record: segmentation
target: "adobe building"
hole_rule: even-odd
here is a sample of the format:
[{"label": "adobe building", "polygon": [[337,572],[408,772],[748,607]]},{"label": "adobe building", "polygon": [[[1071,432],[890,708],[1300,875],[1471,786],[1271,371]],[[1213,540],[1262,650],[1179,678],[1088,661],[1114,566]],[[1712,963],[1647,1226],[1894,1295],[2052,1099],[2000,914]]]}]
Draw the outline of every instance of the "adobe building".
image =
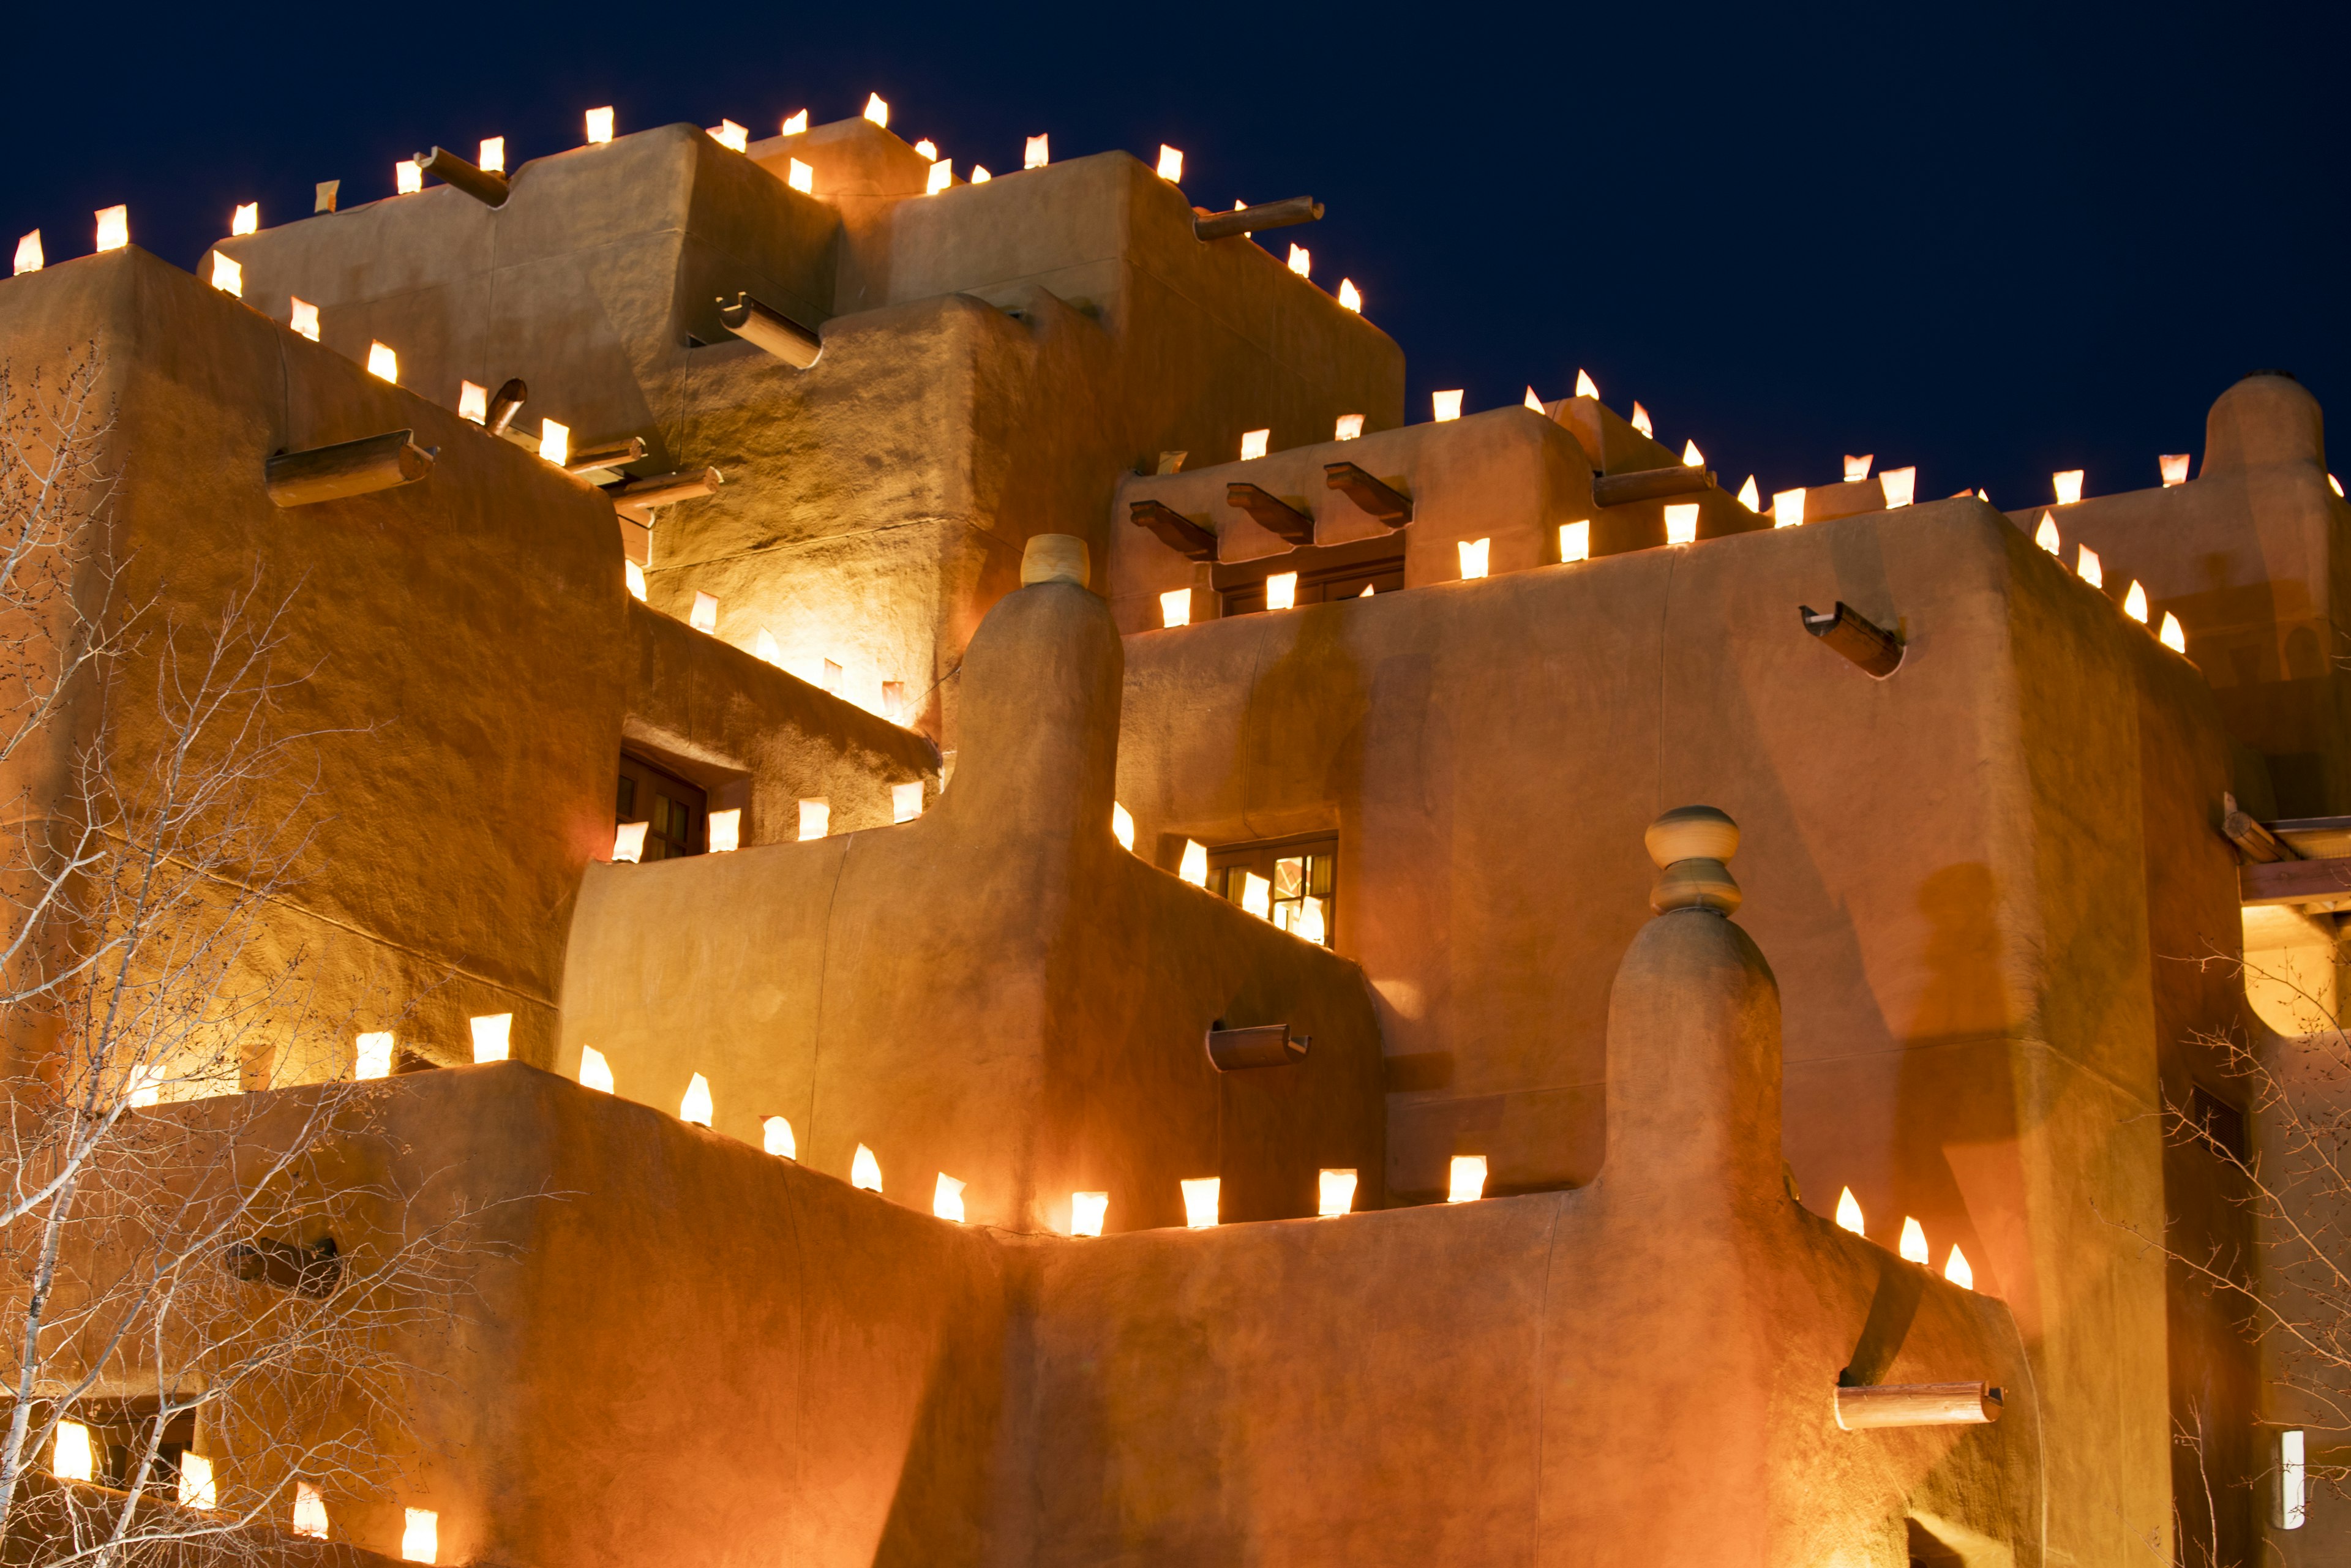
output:
[{"label": "adobe building", "polygon": [[[2316,1418],[2272,1395],[2256,1349],[2165,1254],[2258,1240],[2216,1160],[2164,1130],[2165,1104],[2245,1110],[2201,1038],[2219,1031],[2294,1051],[2294,996],[2199,956],[2246,955],[2333,995],[2335,904],[2324,875],[2243,865],[2255,843],[2325,868],[2351,817],[2338,558],[2351,515],[2327,476],[2317,403],[2281,372],[2224,389],[2182,482],[2011,514],[1862,476],[1760,510],[1597,395],[1410,422],[1399,346],[1268,249],[1311,204],[1217,214],[1118,152],[970,182],[862,118],[737,146],[673,125],[485,172],[436,153],[423,190],[220,240],[197,277],[124,246],[0,283],[0,343],[14,366],[62,365],[93,344],[115,409],[112,552],[162,614],[201,617],[255,573],[287,586],[301,721],[321,729],[313,875],[277,917],[333,1000],[398,1037],[325,1062],[256,1057],[247,1087],[378,1073],[407,1170],[464,1170],[466,1200],[559,1191],[511,1210],[465,1335],[423,1343],[413,1496],[328,1495],[337,1540],[397,1556],[404,1506],[434,1510],[446,1563],[2139,1564],[2185,1534],[2300,1567],[2351,1560],[2335,1502],[2282,1525],[2280,1433]],[[2220,1483],[2209,1508],[2173,1428],[2187,1421]]]}]

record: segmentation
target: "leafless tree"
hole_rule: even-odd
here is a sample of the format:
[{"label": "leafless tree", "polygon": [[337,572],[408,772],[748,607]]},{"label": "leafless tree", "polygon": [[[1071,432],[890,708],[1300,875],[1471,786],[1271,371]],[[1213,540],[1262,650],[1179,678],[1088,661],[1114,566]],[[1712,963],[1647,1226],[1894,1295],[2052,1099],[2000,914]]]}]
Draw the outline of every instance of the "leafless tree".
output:
[{"label": "leafless tree", "polygon": [[420,1337],[446,1331],[481,1216],[399,1173],[381,1083],[353,1080],[349,1018],[331,1017],[303,951],[287,949],[286,901],[315,867],[319,733],[300,722],[308,669],[288,664],[289,614],[299,586],[272,594],[260,566],[208,606],[132,568],[113,523],[115,420],[94,351],[47,378],[21,382],[0,367],[0,778],[7,807],[0,903],[0,1538],[12,1556],[47,1564],[277,1555],[339,1507],[381,1494],[400,1479]]}]

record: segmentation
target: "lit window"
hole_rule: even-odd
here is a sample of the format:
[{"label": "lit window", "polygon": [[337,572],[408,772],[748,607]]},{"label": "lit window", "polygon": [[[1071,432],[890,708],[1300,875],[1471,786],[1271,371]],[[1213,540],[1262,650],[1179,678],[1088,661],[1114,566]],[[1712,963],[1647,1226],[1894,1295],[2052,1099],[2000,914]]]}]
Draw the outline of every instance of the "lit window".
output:
[{"label": "lit window", "polygon": [[[1283,930],[1319,946],[1329,946],[1335,885],[1337,839],[1329,835],[1316,838],[1228,846],[1214,850],[1186,842],[1186,878],[1266,919]],[[1198,879],[1188,875],[1194,846],[1200,849]]]}]

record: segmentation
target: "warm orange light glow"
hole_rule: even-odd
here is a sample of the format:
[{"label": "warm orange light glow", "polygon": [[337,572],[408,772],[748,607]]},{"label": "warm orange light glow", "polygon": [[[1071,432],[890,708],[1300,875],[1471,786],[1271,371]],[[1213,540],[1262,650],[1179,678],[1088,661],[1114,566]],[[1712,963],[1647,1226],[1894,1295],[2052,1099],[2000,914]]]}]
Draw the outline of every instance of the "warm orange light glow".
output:
[{"label": "warm orange light glow", "polygon": [[614,1091],[614,1078],[609,1061],[600,1051],[591,1046],[583,1046],[578,1081],[584,1088],[610,1093]]},{"label": "warm orange light glow", "polygon": [[369,1031],[358,1034],[355,1040],[354,1078],[359,1081],[381,1080],[390,1076],[392,1069],[396,1039],[392,1031]]},{"label": "warm orange light glow", "polygon": [[2188,482],[2190,455],[2183,453],[2158,455],[2162,486],[2168,487]]},{"label": "warm orange light glow", "polygon": [[917,141],[914,145],[914,151],[926,160],[936,162],[939,157],[938,150],[935,143],[926,138]]},{"label": "warm orange light glow", "polygon": [[627,591],[633,599],[641,603],[647,600],[647,583],[643,568],[634,560],[625,560],[624,565],[624,580]]},{"label": "warm orange light glow", "polygon": [[291,1531],[297,1536],[325,1540],[329,1534],[329,1521],[323,1498],[318,1490],[308,1482],[298,1482],[292,1515]]},{"label": "warm orange light glow", "polygon": [[804,193],[812,193],[813,171],[811,166],[796,158],[788,159],[788,183],[790,188]]},{"label": "warm orange light glow", "polygon": [[1192,591],[1187,588],[1168,591],[1159,595],[1164,627],[1172,628],[1188,625],[1190,618]]},{"label": "warm orange light glow", "polygon": [[1484,578],[1488,575],[1490,552],[1490,538],[1482,538],[1478,539],[1458,541],[1458,548],[1461,578],[1466,580]]},{"label": "warm orange light glow", "polygon": [[1030,170],[1044,167],[1050,162],[1050,146],[1048,134],[1037,134],[1025,139],[1023,170]]},{"label": "warm orange light glow", "polygon": [[486,388],[468,381],[461,381],[460,396],[458,409],[461,417],[479,424],[486,423]]},{"label": "warm orange light glow", "polygon": [[130,242],[127,205],[120,204],[96,211],[96,250],[100,253],[126,247]]},{"label": "warm orange light glow", "polygon": [[398,383],[398,361],[395,350],[379,341],[371,341],[366,368],[370,373],[394,384]]},{"label": "warm orange light glow", "polygon": [[1294,607],[1298,573],[1293,571],[1270,575],[1266,581],[1268,610],[1287,610]]},{"label": "warm orange light glow", "polygon": [[238,262],[215,251],[211,253],[212,266],[211,287],[241,298],[242,291],[241,266]]},{"label": "warm orange light glow", "polygon": [[1307,248],[1293,243],[1290,246],[1286,264],[1289,270],[1301,277],[1311,276],[1311,253]]},{"label": "warm orange light glow", "polygon": [[1182,176],[1184,155],[1180,151],[1164,143],[1160,145],[1156,168],[1157,176],[1168,182],[1180,183]]},{"label": "warm orange light glow", "polygon": [[1950,1249],[1944,1272],[1945,1280],[1962,1288],[1972,1291],[1974,1287],[1974,1278],[1972,1270],[1960,1249],[1956,1244]]},{"label": "warm orange light glow", "polygon": [[129,1082],[128,1103],[133,1107],[152,1107],[160,1103],[162,1088],[168,1076],[167,1071],[160,1062],[141,1068],[132,1075]]},{"label": "warm orange light glow", "polygon": [[1375,585],[1367,582],[1358,598],[1369,598],[1374,596],[1375,591]]},{"label": "warm orange light glow", "polygon": [[697,591],[689,615],[689,623],[695,630],[712,634],[716,634],[717,621],[718,599],[706,591]]},{"label": "warm orange light glow", "polygon": [[1301,899],[1290,928],[1292,934],[1318,945],[1323,945],[1328,935],[1323,899],[1310,895]]},{"label": "warm orange light glow", "polygon": [[1561,560],[1565,563],[1584,561],[1590,559],[1590,520],[1582,520],[1561,525],[1560,531]]},{"label": "warm orange light glow", "polygon": [[511,1013],[474,1016],[469,1019],[473,1061],[476,1063],[507,1061],[510,1054]]},{"label": "warm orange light glow", "polygon": [[1134,823],[1131,813],[1120,803],[1113,801],[1112,819],[1113,835],[1123,850],[1133,852],[1134,841]]},{"label": "warm orange light glow", "polygon": [[216,1507],[216,1491],[213,1462],[209,1457],[183,1450],[180,1459],[177,1497],[180,1506],[196,1511],[211,1511]]},{"label": "warm orange light glow", "polygon": [[725,147],[741,152],[747,150],[747,131],[746,128],[724,117],[719,124],[708,131],[714,141]]},{"label": "warm orange light glow", "polygon": [[2050,554],[2062,556],[2062,537],[2051,513],[2045,510],[2035,535],[2035,543]]},{"label": "warm orange light glow", "polygon": [[231,227],[232,235],[239,236],[255,234],[258,227],[258,203],[239,204],[234,208]]},{"label": "warm orange light glow", "polygon": [[2082,497],[2084,471],[2077,469],[2053,473],[2053,484],[2057,504],[2063,505],[2078,503]]},{"label": "warm orange light glow", "polygon": [[1545,405],[1530,384],[1525,391],[1524,405],[1531,410],[1539,413],[1546,413]]},{"label": "warm orange light glow", "polygon": [[801,798],[798,803],[799,815],[798,836],[800,842],[820,840],[829,835],[830,809],[828,798]]},{"label": "warm orange light glow", "polygon": [[434,1511],[407,1508],[401,1546],[401,1556],[403,1561],[429,1564],[437,1563],[437,1515]]},{"label": "warm orange light glow", "polygon": [[1772,513],[1775,528],[1787,528],[1800,526],[1804,520],[1805,500],[1806,492],[1803,486],[1774,493]]},{"label": "warm orange light glow", "polygon": [[1856,483],[1865,480],[1869,476],[1875,455],[1846,455],[1844,458],[1844,477],[1846,482]]},{"label": "warm orange light glow", "polygon": [[788,136],[800,134],[808,130],[809,111],[805,108],[781,120],[780,134]]},{"label": "warm orange light glow", "polygon": [[1186,1210],[1186,1227],[1190,1228],[1208,1228],[1217,1226],[1219,1214],[1220,1177],[1184,1179],[1180,1184]]},{"label": "warm orange light glow", "polygon": [[1337,301],[1341,307],[1352,312],[1360,314],[1363,307],[1362,295],[1350,278],[1343,277],[1336,295]]},{"label": "warm orange light glow", "polygon": [[843,682],[844,672],[841,664],[829,657],[822,660],[820,685],[826,692],[838,695],[841,692]]},{"label": "warm orange light glow", "polygon": [[1914,465],[1898,469],[1884,471],[1880,476],[1880,482],[1887,508],[1892,509],[1913,505],[1915,498],[1917,470]]},{"label": "warm orange light glow", "polygon": [[1740,504],[1751,512],[1761,512],[1761,496],[1756,477],[1750,474],[1736,497]]},{"label": "warm orange light glow", "polygon": [[951,161],[941,160],[934,162],[929,170],[926,181],[925,194],[935,194],[951,188],[953,180]]},{"label": "warm orange light glow", "polygon": [[1243,890],[1239,904],[1245,912],[1269,921],[1271,917],[1270,892],[1271,886],[1270,880],[1253,872],[1244,872]]},{"label": "warm orange light glow", "polygon": [[45,266],[45,259],[39,229],[36,229],[21,236],[15,252],[13,276],[20,276],[38,271]]},{"label": "warm orange light glow", "polygon": [[1194,840],[1187,839],[1182,855],[1178,873],[1180,880],[1205,888],[1208,873],[1207,852],[1206,846]]},{"label": "warm orange light glow", "polygon": [[1684,545],[1696,543],[1700,509],[1698,503],[1667,504],[1664,509],[1667,542],[1670,545]]},{"label": "warm orange light glow", "polygon": [[963,1195],[967,1184],[942,1172],[937,1176],[934,1194],[933,1212],[935,1217],[958,1224],[965,1223],[966,1217]]},{"label": "warm orange light glow", "polygon": [[76,1421],[63,1420],[57,1424],[52,1451],[51,1470],[56,1479],[62,1480],[89,1481],[94,1479],[94,1452],[88,1426]]},{"label": "warm orange light glow", "polygon": [[316,343],[319,338],[319,307],[298,298],[292,298],[289,326],[292,331]]},{"label": "warm orange light glow", "polygon": [[883,128],[888,127],[890,114],[890,105],[876,93],[870,92],[868,99],[862,110],[862,118]]},{"label": "warm orange light glow", "polygon": [[650,824],[644,821],[621,823],[616,826],[612,859],[615,863],[637,863],[641,862],[643,848]]},{"label": "warm orange light glow", "polygon": [[1858,1236],[1865,1234],[1864,1215],[1861,1207],[1849,1187],[1845,1187],[1841,1192],[1835,1213],[1835,1223],[1841,1228]]},{"label": "warm orange light glow", "polygon": [[2101,564],[2097,554],[2086,545],[2078,546],[2077,572],[2081,579],[2095,587],[2103,587]]},{"label": "warm orange light glow", "polygon": [[1450,1163],[1447,1201],[1453,1204],[1481,1199],[1488,1175],[1488,1159],[1483,1155],[1454,1155]]},{"label": "warm orange light glow", "polygon": [[1907,1260],[1921,1264],[1930,1264],[1930,1252],[1923,1227],[1913,1218],[1905,1216],[1898,1245],[1899,1254]]},{"label": "warm orange light glow", "polygon": [[796,1140],[789,1121],[782,1115],[768,1115],[762,1118],[762,1145],[764,1152],[774,1156],[789,1159],[797,1159]]},{"label": "warm orange light glow", "polygon": [[689,1084],[682,1098],[678,1113],[681,1121],[706,1127],[711,1125],[715,1109],[710,1085],[703,1074],[696,1072],[691,1076]]},{"label": "warm orange light glow", "polygon": [[1585,371],[1579,369],[1577,374],[1574,395],[1578,397],[1588,397],[1596,401],[1600,395],[1596,384]]},{"label": "warm orange light glow", "polygon": [[1646,437],[1654,438],[1654,427],[1648,413],[1639,402],[1635,401],[1629,423],[1635,431]]},{"label": "warm orange light glow", "polygon": [[1334,429],[1334,439],[1342,441],[1359,438],[1363,434],[1364,416],[1359,413],[1338,416]]},{"label": "warm orange light glow", "polygon": [[992,173],[985,166],[974,164],[969,179],[969,183],[976,184],[988,183],[992,178]]},{"label": "warm orange light glow", "polygon": [[1240,461],[1250,461],[1264,457],[1268,454],[1270,434],[1270,429],[1260,429],[1243,433],[1241,437],[1239,454]]},{"label": "warm orange light glow", "polygon": [[1461,389],[1438,391],[1432,393],[1433,418],[1437,422],[1447,422],[1457,420],[1461,416],[1464,393]]},{"label": "warm orange light glow", "polygon": [[893,823],[901,823],[915,820],[923,814],[925,786],[920,779],[892,784],[892,820]]},{"label": "warm orange light glow", "polygon": [[560,466],[569,461],[569,426],[549,419],[543,421],[538,450],[543,460]]},{"label": "warm orange light glow", "polygon": [[2336,476],[2330,473],[2327,476],[2329,486],[2335,495],[2340,497],[2344,497],[2346,493],[2343,484]]},{"label": "warm orange light glow", "polygon": [[741,808],[710,810],[707,821],[707,846],[710,852],[731,852],[740,848]]},{"label": "warm orange light glow", "polygon": [[395,180],[396,193],[402,194],[420,193],[423,188],[423,171],[413,160],[402,160],[395,163]]},{"label": "warm orange light glow", "polygon": [[861,1143],[856,1147],[852,1161],[851,1179],[852,1187],[880,1193],[883,1190],[882,1171],[875,1155],[872,1150]]},{"label": "warm orange light glow", "polygon": [[590,146],[609,143],[614,137],[614,114],[611,106],[588,110],[584,115],[586,141]]},{"label": "warm orange light glow", "polygon": [[1104,1192],[1073,1192],[1071,1196],[1071,1235],[1074,1237],[1101,1237],[1106,1215],[1108,1194]]},{"label": "warm orange light glow", "polygon": [[1358,1172],[1353,1168],[1339,1169],[1324,1168],[1319,1171],[1319,1194],[1318,1215],[1325,1218],[1343,1216],[1351,1212],[1358,1181]]},{"label": "warm orange light glow", "polygon": [[2184,629],[2174,613],[2167,612],[2163,619],[2158,639],[2163,644],[2176,653],[2185,655],[2187,649]]},{"label": "warm orange light glow", "polygon": [[2141,624],[2146,624],[2149,618],[2149,608],[2147,597],[2140,582],[2135,579],[2127,588],[2123,605],[2126,614]]},{"label": "warm orange light glow", "polygon": [[1702,468],[1705,461],[1702,454],[1693,440],[1686,440],[1686,447],[1681,460],[1684,466]]},{"label": "warm orange light glow", "polygon": [[486,172],[502,173],[506,171],[505,142],[503,136],[483,138],[478,144],[476,165]]}]

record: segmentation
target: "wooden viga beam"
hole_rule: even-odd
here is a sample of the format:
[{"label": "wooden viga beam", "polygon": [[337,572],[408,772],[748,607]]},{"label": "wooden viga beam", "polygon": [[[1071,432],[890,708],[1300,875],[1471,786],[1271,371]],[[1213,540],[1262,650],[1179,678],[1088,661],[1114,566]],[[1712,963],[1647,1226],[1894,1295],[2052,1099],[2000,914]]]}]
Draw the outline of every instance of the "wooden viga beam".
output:
[{"label": "wooden viga beam", "polygon": [[1157,500],[1150,499],[1130,502],[1130,522],[1150,530],[1172,549],[1195,561],[1211,562],[1217,559],[1218,537],[1208,529],[1199,527]]},{"label": "wooden viga beam", "polygon": [[1998,1422],[2002,1409],[2003,1390],[1981,1381],[1920,1385],[1839,1386],[1834,1391],[1834,1413],[1840,1428],[1849,1431],[1885,1427],[1988,1424]]},{"label": "wooden viga beam", "polygon": [[1904,645],[1890,632],[1874,624],[1840,601],[1830,612],[1818,612],[1806,606],[1799,606],[1805,631],[1876,678],[1883,679],[1894,673],[1904,657]]},{"label": "wooden viga beam", "polygon": [[1593,490],[1594,506],[1604,507],[1700,492],[1715,484],[1713,472],[1685,465],[1675,465],[1667,467],[1594,476]]},{"label": "wooden viga beam", "polygon": [[796,368],[804,369],[814,363],[822,350],[819,332],[788,318],[748,295],[746,290],[731,305],[721,296],[721,320],[727,329]]},{"label": "wooden viga beam", "polygon": [[1363,512],[1394,530],[1411,522],[1414,507],[1410,498],[1374,477],[1352,461],[1324,465],[1327,487],[1346,495]]},{"label": "wooden viga beam", "polygon": [[1210,241],[1316,221],[1324,215],[1324,206],[1310,196],[1300,196],[1261,205],[1195,217],[1194,228],[1196,238]]},{"label": "wooden viga beam", "polygon": [[527,399],[528,392],[526,384],[521,378],[510,378],[501,385],[487,402],[484,427],[492,434],[502,434],[508,427]]},{"label": "wooden viga beam", "polygon": [[1311,546],[1314,541],[1315,521],[1254,484],[1234,482],[1228,486],[1228,504],[1248,514],[1259,525],[1298,546]]},{"label": "wooden viga beam", "polygon": [[432,176],[495,209],[503,205],[511,192],[505,175],[486,170],[437,144],[427,153],[413,154],[413,161],[423,174]]},{"label": "wooden viga beam", "polygon": [[266,486],[270,500],[279,507],[287,508],[368,494],[413,483],[426,477],[434,467],[438,449],[419,448],[413,442],[413,429],[402,429],[353,441],[275,455],[266,462]]},{"label": "wooden viga beam", "polygon": [[639,460],[645,456],[648,448],[643,438],[632,436],[622,440],[601,443],[579,448],[571,452],[564,466],[569,473],[580,475],[604,468],[616,468],[623,464]]},{"label": "wooden viga beam", "polygon": [[642,508],[657,507],[713,494],[724,482],[723,475],[713,466],[632,479],[604,486],[604,492],[617,503]]},{"label": "wooden viga beam", "polygon": [[1215,1069],[1223,1071],[1284,1066],[1304,1060],[1311,1046],[1311,1036],[1291,1036],[1287,1022],[1236,1029],[1212,1029],[1207,1035],[1206,1049]]}]

